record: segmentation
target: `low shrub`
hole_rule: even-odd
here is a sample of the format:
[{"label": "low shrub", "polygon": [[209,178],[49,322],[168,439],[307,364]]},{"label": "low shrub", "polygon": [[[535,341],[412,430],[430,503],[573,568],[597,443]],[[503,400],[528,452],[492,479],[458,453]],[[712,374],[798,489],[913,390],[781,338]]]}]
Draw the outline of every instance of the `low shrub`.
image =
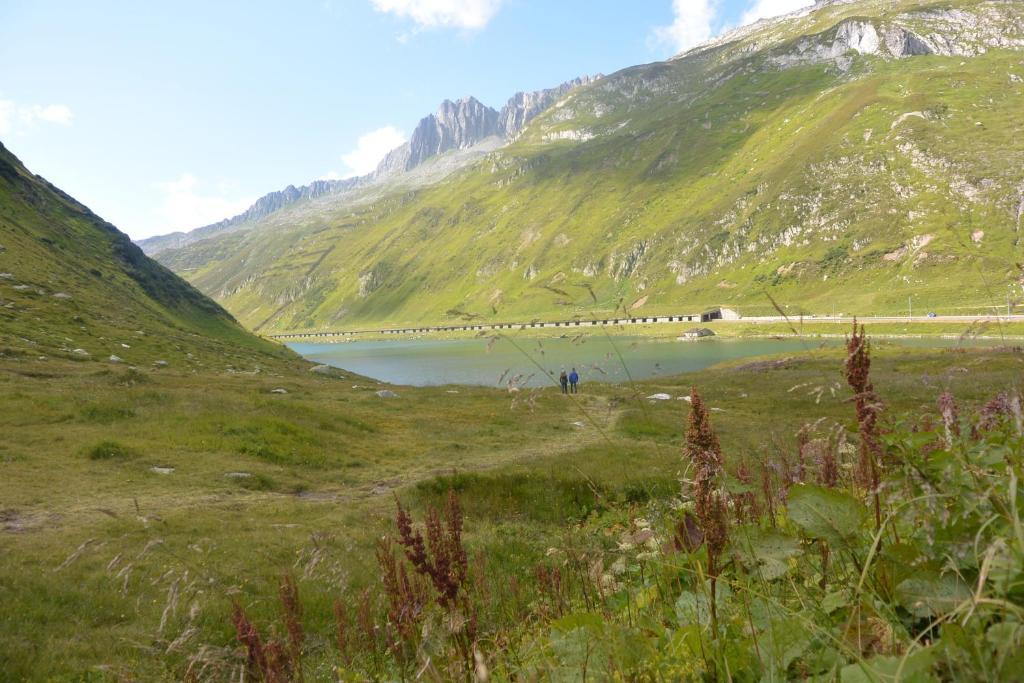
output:
[{"label": "low shrub", "polygon": [[86,450],[85,455],[92,460],[127,460],[137,458],[140,454],[134,449],[114,441],[109,440],[105,440]]}]

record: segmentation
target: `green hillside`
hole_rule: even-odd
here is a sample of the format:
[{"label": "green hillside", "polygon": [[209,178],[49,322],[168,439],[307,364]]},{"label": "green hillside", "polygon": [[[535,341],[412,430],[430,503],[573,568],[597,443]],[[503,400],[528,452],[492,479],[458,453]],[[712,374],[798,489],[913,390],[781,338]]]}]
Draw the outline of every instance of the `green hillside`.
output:
[{"label": "green hillside", "polygon": [[1024,201],[1024,6],[1010,2],[960,0],[952,10],[949,2],[872,2],[827,4],[806,16],[756,26],[671,61],[629,68],[578,90],[532,123],[519,140],[440,185],[313,218],[298,214],[289,227],[255,228],[161,254],[161,260],[222,303],[245,324],[262,332],[356,326],[363,323],[439,322],[464,316],[488,320],[587,316],[625,304],[645,313],[686,312],[709,305],[730,304],[746,314],[772,313],[769,296],[796,312],[902,313],[913,296],[915,309],[963,314],[1006,303],[1021,292],[1019,232]]},{"label": "green hillside", "polygon": [[48,182],[30,173],[13,154],[0,144],[0,356],[51,356],[108,362],[112,356],[133,364],[157,362],[194,367],[216,360],[219,366],[286,355],[285,351],[249,334],[221,307],[160,264],[146,257],[125,235]]}]

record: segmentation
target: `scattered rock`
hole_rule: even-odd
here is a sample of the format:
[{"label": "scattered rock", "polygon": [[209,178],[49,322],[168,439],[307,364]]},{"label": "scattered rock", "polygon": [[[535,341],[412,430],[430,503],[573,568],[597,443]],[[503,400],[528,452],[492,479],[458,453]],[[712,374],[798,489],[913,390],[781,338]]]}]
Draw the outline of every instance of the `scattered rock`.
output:
[{"label": "scattered rock", "polygon": [[972,242],[976,244],[981,243],[984,238],[985,234],[983,230],[978,229],[973,232],[971,236]]},{"label": "scattered rock", "polygon": [[78,356],[83,357],[90,357],[90,353],[85,350],[80,348],[75,348],[71,353]]},{"label": "scattered rock", "polygon": [[121,358],[115,355],[111,355],[108,360],[112,363],[119,363],[123,362]]},{"label": "scattered rock", "polygon": [[894,129],[908,119],[914,117],[927,121],[928,119],[924,112],[918,111],[913,111],[904,113],[897,117],[891,125],[890,130]]},{"label": "scattered rock", "polygon": [[26,291],[32,288],[28,285],[23,284],[19,284],[12,287],[17,291]]},{"label": "scattered rock", "polygon": [[287,394],[289,393],[286,389],[282,388],[275,388],[270,391],[271,394]]},{"label": "scattered rock", "polygon": [[390,390],[380,390],[375,392],[378,397],[385,398],[398,398],[399,396],[398,394]]},{"label": "scattered rock", "polygon": [[224,475],[227,478],[235,478],[239,479],[244,478],[249,478],[253,476],[251,473],[245,472],[229,472]]},{"label": "scattered rock", "polygon": [[446,393],[451,394],[458,394],[461,393],[457,390],[447,390]]},{"label": "scattered rock", "polygon": [[692,403],[692,398],[689,396],[684,396],[679,396],[676,400],[681,400]]},{"label": "scattered rock", "polygon": [[320,375],[334,377],[339,379],[343,379],[345,378],[339,369],[328,365],[318,365],[310,368],[310,372]]},{"label": "scattered rock", "polygon": [[4,272],[6,273],[0,273],[0,279],[13,279],[14,277],[12,273],[8,273]]},{"label": "scattered rock", "polygon": [[152,472],[163,475],[167,475],[172,473],[176,470],[174,467],[154,466],[148,469]]},{"label": "scattered rock", "polygon": [[156,367],[162,368],[170,366],[168,362],[164,360],[157,360],[152,364]]},{"label": "scattered rock", "polygon": [[671,400],[671,395],[664,393],[657,393],[646,397],[650,400],[655,400],[660,401]]},{"label": "scattered rock", "polygon": [[120,344],[122,348],[129,349],[131,348],[130,345],[123,343]]},{"label": "scattered rock", "polygon": [[64,292],[59,292],[52,295],[56,299],[68,300],[73,298],[71,295]]}]

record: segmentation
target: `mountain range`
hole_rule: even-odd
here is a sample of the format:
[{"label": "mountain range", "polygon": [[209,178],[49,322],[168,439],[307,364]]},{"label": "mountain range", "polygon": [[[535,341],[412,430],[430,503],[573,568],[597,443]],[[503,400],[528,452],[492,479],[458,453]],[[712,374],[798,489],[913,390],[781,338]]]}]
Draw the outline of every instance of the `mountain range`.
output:
[{"label": "mountain range", "polygon": [[409,140],[387,154],[375,171],[367,175],[338,180],[318,180],[297,188],[293,185],[263,196],[243,213],[216,223],[187,232],[180,232],[139,240],[139,246],[151,255],[172,248],[179,248],[200,240],[241,229],[295,202],[331,195],[341,195],[340,200],[352,203],[368,195],[367,190],[374,189],[379,193],[409,185],[419,186],[438,181],[454,170],[476,158],[476,154],[460,155],[457,163],[435,165],[426,173],[417,178],[410,177],[409,172],[446,153],[462,150],[489,151],[515,138],[530,121],[573,89],[587,84],[600,77],[585,76],[568,81],[554,88],[531,92],[517,92],[499,111],[485,105],[471,96],[454,102],[445,99],[436,112],[421,119]]},{"label": "mountain range", "polygon": [[952,313],[1003,307],[1021,294],[1020,237],[1024,200],[1024,5],[1007,0],[900,0],[833,0],[797,13],[745,27],[674,58],[514,98],[499,112],[471,98],[445,104],[419,124],[409,142],[391,153],[371,175],[315,196],[306,187],[231,221],[231,230],[199,231],[174,248],[145,247],[260,333],[367,325],[605,315],[611,311],[688,312],[712,305],[731,305],[750,315],[783,307],[792,312],[896,313],[913,307]]}]

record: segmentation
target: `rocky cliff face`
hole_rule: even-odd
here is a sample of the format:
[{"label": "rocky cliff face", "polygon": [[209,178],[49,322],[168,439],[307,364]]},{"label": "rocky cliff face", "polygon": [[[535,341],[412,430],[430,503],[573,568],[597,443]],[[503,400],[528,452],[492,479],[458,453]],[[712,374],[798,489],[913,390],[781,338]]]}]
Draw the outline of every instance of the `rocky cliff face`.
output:
[{"label": "rocky cliff face", "polygon": [[[848,19],[830,31],[801,39],[793,47],[781,50],[770,60],[780,68],[815,63],[833,63],[841,70],[846,71],[853,62],[850,54],[871,55],[888,60],[927,55],[974,57],[992,49],[1019,49],[1024,46],[1024,24],[1012,3],[990,4],[973,12],[954,9],[927,9],[903,13],[887,21]],[[819,3],[819,8],[837,3]]]},{"label": "rocky cliff face", "polygon": [[413,169],[428,159],[451,150],[468,148],[489,137],[499,135],[498,121],[499,115],[497,111],[481,103],[472,96],[453,102],[447,99],[441,104],[437,112],[421,119],[408,142],[390,152],[377,168],[376,175],[381,177]]},{"label": "rocky cliff face", "polygon": [[571,91],[578,87],[597,81],[601,75],[580,77],[564,83],[554,88],[530,92],[519,92],[510,98],[499,114],[499,127],[505,137],[509,139],[515,138],[526,126],[531,120],[554,105]]},{"label": "rocky cliff face", "polygon": [[601,76],[585,76],[568,81],[554,88],[530,92],[518,92],[498,111],[481,103],[472,97],[453,102],[445,100],[436,113],[421,120],[409,141],[388,154],[378,167],[376,176],[383,177],[413,169],[428,159],[453,150],[470,148],[489,138],[497,136],[506,140],[513,140],[534,118],[548,109],[575,88],[594,82]]}]

